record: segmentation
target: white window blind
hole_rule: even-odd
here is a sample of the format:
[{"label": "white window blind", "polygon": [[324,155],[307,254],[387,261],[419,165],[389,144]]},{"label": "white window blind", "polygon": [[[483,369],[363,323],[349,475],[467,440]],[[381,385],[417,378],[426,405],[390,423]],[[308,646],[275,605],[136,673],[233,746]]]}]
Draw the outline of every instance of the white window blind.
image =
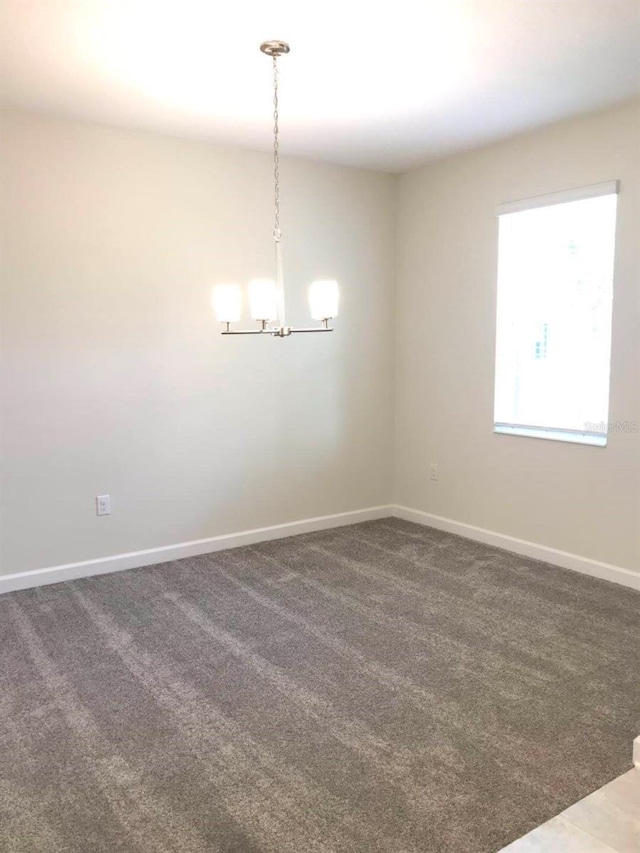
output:
[{"label": "white window blind", "polygon": [[600,445],[606,444],[607,437],[616,207],[618,185],[616,181],[502,205],[499,209],[499,246],[494,428],[496,432]]}]

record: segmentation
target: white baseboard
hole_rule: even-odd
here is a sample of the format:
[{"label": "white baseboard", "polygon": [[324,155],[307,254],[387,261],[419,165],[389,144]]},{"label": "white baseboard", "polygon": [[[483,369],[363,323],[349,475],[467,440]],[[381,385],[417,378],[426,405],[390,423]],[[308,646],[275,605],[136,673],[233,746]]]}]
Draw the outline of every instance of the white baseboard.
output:
[{"label": "white baseboard", "polygon": [[394,507],[390,506],[379,506],[359,510],[307,519],[177,544],[115,555],[107,557],[0,576],[0,594],[25,589],[67,581],[95,575],[115,572],[262,542],[392,516]]},{"label": "white baseboard", "polygon": [[401,506],[385,505],[337,514],[329,515],[166,546],[18,573],[0,576],[0,594],[101,574],[120,571],[306,533],[392,516],[455,534],[518,554],[640,590],[640,573],[549,547],[421,511]]},{"label": "white baseboard", "polygon": [[632,588],[640,591],[640,573],[624,568],[510,536],[403,506],[395,506],[392,511],[395,517],[455,534],[518,554]]}]

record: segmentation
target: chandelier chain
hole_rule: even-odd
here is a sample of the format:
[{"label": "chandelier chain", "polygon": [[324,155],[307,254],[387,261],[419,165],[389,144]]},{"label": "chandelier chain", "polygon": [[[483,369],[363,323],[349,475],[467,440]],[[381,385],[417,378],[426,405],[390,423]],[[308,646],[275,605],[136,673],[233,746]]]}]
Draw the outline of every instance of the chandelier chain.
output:
[{"label": "chandelier chain", "polygon": [[277,55],[273,54],[273,119],[274,123],[273,127],[274,137],[273,155],[274,171],[274,206],[275,210],[273,235],[276,242],[280,242],[282,235],[280,224],[280,186],[279,163],[279,123],[278,100],[278,78]]}]

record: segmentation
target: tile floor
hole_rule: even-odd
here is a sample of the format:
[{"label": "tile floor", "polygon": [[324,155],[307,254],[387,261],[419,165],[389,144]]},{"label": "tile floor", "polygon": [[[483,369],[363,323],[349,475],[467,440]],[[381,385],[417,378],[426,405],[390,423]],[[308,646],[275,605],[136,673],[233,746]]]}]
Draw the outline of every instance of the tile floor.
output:
[{"label": "tile floor", "polygon": [[640,853],[640,767],[637,766],[567,809],[559,815],[502,849],[499,853]]}]

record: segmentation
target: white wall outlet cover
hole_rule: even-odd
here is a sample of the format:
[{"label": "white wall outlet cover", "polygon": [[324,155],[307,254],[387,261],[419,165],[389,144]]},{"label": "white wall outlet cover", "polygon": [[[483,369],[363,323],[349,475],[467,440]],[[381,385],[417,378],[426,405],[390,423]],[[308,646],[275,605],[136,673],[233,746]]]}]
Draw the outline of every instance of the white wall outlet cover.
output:
[{"label": "white wall outlet cover", "polygon": [[112,514],[111,513],[110,495],[101,495],[96,497],[96,514],[99,516]]}]

